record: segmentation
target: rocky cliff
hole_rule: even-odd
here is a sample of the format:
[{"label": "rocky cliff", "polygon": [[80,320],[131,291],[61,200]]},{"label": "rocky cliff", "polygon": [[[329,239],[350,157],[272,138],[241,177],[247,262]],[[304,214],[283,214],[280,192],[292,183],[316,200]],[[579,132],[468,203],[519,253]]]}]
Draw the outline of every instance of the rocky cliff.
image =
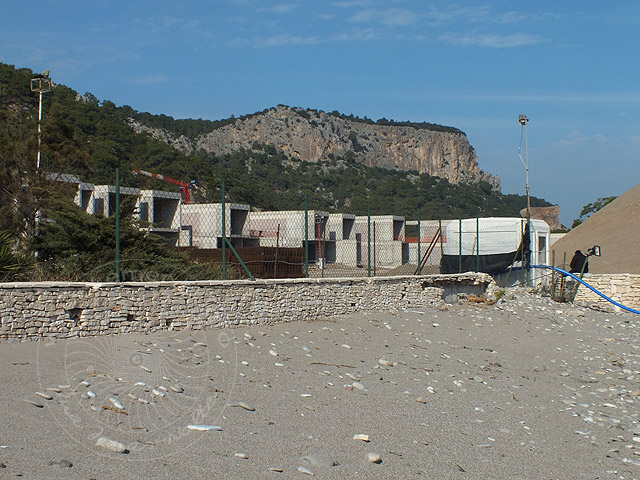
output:
[{"label": "rocky cliff", "polygon": [[279,106],[257,114],[237,119],[234,123],[216,129],[193,140],[183,137],[173,136],[164,130],[152,129],[132,121],[132,126],[138,131],[145,131],[186,153],[202,150],[217,155],[225,154],[240,149],[251,149],[258,145],[272,145],[278,151],[293,158],[313,162],[350,155],[357,161],[368,166],[409,171],[413,170],[446,179],[455,184],[488,181],[495,189],[500,190],[499,178],[479,170],[477,155],[464,133],[456,129],[443,127],[439,129],[426,128],[421,125],[382,125],[355,120],[319,111]]},{"label": "rocky cliff", "polygon": [[[564,228],[559,219],[560,209],[561,208],[558,205],[547,207],[531,207],[530,212],[531,218],[536,219],[544,220],[549,226],[551,230],[559,230]],[[527,210],[526,208],[520,211],[521,217],[526,218]]]}]

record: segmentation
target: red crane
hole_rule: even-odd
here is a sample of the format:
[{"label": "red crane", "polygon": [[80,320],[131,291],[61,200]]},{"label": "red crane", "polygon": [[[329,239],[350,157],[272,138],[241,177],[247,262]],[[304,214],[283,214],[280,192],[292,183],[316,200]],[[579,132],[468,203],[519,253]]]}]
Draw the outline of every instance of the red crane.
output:
[{"label": "red crane", "polygon": [[175,184],[180,186],[185,198],[185,204],[190,204],[190,190],[197,190],[198,188],[194,179],[189,183],[174,179],[170,177],[159,174],[153,173],[138,169],[134,169],[132,172],[135,174],[140,174],[155,178],[159,180]]}]

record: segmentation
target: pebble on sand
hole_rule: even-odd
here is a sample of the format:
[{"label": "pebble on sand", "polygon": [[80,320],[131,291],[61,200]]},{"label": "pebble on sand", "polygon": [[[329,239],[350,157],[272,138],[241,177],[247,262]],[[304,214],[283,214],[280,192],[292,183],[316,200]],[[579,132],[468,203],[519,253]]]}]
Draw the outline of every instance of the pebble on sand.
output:
[{"label": "pebble on sand", "polygon": [[367,453],[366,457],[368,462],[378,464],[380,464],[382,461],[381,455],[377,453],[369,452],[371,453]]},{"label": "pebble on sand", "polygon": [[194,424],[196,425],[189,425],[188,424],[187,429],[198,431],[222,431],[222,426],[210,425]]},{"label": "pebble on sand", "polygon": [[315,452],[301,458],[301,460],[308,462],[311,466],[326,467],[332,467],[336,464],[332,457],[324,453],[319,452]]},{"label": "pebble on sand", "polygon": [[127,451],[126,447],[120,442],[111,439],[107,437],[101,437],[96,441],[96,445],[101,447],[112,451],[118,453],[126,453]]},{"label": "pebble on sand", "polygon": [[238,403],[231,406],[235,406],[240,407],[242,408],[249,411],[255,411],[255,408],[243,402],[238,402]]}]

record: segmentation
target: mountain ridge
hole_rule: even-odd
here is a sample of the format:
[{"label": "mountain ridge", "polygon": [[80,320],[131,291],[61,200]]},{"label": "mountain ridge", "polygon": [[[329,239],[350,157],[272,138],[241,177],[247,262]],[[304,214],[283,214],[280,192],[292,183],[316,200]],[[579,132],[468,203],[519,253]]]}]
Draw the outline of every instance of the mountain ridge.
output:
[{"label": "mountain ridge", "polygon": [[[513,194],[502,194],[486,181],[453,184],[446,178],[419,173],[412,165],[390,169],[358,162],[357,155],[367,151],[367,129],[376,129],[376,135],[397,131],[407,136],[440,134],[443,140],[454,136],[467,145],[466,135],[456,128],[426,123],[397,122],[385,119],[375,121],[344,114],[281,106],[253,114],[219,120],[179,119],[137,111],[128,105],[118,106],[110,100],[100,100],[88,92],[82,95],[61,83],[43,97],[42,144],[42,167],[48,171],[70,173],[88,183],[103,185],[113,184],[119,167],[121,184],[140,188],[171,189],[168,185],[152,178],[131,174],[136,168],[187,181],[196,179],[200,189],[194,193],[194,203],[219,203],[224,183],[227,201],[248,204],[257,209],[270,210],[302,209],[306,203],[318,210],[358,214],[398,214],[425,219],[440,219],[485,216],[517,216],[526,203],[526,197]],[[26,220],[15,217],[16,198],[25,197],[23,204],[38,202],[34,192],[46,192],[53,186],[39,187],[35,163],[37,143],[38,96],[28,88],[33,71],[0,63],[0,181],[4,189],[0,194],[0,230],[22,231]],[[345,154],[326,152],[327,158],[314,163],[297,158],[273,143],[274,137],[259,138],[229,153],[218,155],[195,149],[197,140],[203,141],[211,131],[235,126],[242,134],[251,119],[264,121],[268,112],[283,115],[276,125],[283,130],[278,134],[287,138],[286,123],[299,123],[304,129],[326,117],[325,131],[346,142]],[[546,200],[531,197],[531,206],[552,206]],[[170,145],[171,141],[184,151],[194,151],[189,156]],[[474,163],[476,158],[471,152],[468,157]],[[305,139],[301,132],[295,139]]]},{"label": "mountain ridge", "polygon": [[337,112],[326,113],[322,111],[279,105],[264,111],[234,119],[194,138],[181,134],[176,134],[167,129],[150,126],[134,118],[129,118],[129,124],[137,133],[146,133],[188,155],[201,151],[218,156],[228,154],[240,149],[251,150],[263,145],[271,145],[277,152],[295,159],[316,163],[343,157],[347,157],[369,167],[379,167],[392,170],[412,171],[446,179],[453,184],[477,183],[483,181],[489,183],[494,190],[500,191],[500,178],[479,169],[477,155],[464,133],[456,128],[427,123],[395,122],[384,119],[375,121],[342,115]]}]

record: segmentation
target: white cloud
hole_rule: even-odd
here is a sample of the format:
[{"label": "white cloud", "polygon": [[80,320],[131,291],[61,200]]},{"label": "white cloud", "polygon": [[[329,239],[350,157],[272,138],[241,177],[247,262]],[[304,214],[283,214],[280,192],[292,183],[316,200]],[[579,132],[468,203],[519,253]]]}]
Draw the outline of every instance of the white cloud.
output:
[{"label": "white cloud", "polygon": [[350,1],[346,1],[334,2],[333,5],[342,8],[363,7],[372,5],[373,2],[370,0],[352,0]]},{"label": "white cloud", "polygon": [[412,24],[416,22],[418,18],[418,15],[411,11],[406,9],[389,9],[385,10],[363,10],[355,14],[351,17],[351,21],[356,22],[367,22],[376,21],[385,25],[404,26]]},{"label": "white cloud", "polygon": [[637,149],[640,148],[640,135],[630,135],[628,138],[630,145],[635,148]]},{"label": "white cloud", "polygon": [[294,4],[280,4],[272,7],[267,10],[280,14],[284,14],[292,12],[296,7],[296,5]]},{"label": "white cloud", "polygon": [[346,33],[333,35],[327,38],[327,41],[337,42],[348,41],[352,41],[369,40],[374,39],[379,37],[375,30],[371,29],[365,29],[350,33]]},{"label": "white cloud", "polygon": [[284,34],[276,35],[266,38],[261,42],[262,46],[267,47],[287,46],[298,45],[315,45],[322,42],[321,37],[316,36],[304,37],[289,35],[291,34]]},{"label": "white cloud", "polygon": [[579,146],[583,147],[607,144],[613,142],[618,143],[618,142],[602,134],[598,133],[591,135],[587,135],[577,130],[568,132],[562,139],[556,141],[551,144],[552,147],[574,147]]},{"label": "white cloud", "polygon": [[271,47],[315,45],[337,42],[359,41],[377,38],[377,34],[375,30],[371,29],[363,29],[348,33],[341,33],[328,36],[313,35],[311,36],[304,36],[292,35],[288,33],[279,34],[268,37],[264,37],[248,38],[238,37],[229,41],[226,45],[232,47],[249,47],[264,48]]},{"label": "white cloud", "polygon": [[169,29],[178,28],[190,30],[197,29],[200,25],[200,21],[195,19],[191,19],[176,17],[172,17],[168,16],[163,19],[164,28],[165,27]]},{"label": "white cloud", "polygon": [[371,21],[374,19],[375,15],[375,11],[371,10],[364,10],[359,12],[358,12],[352,16],[350,20],[356,22],[366,22]]},{"label": "white cloud", "polygon": [[482,7],[472,7],[464,8],[456,7],[440,8],[430,7],[425,17],[433,24],[454,23],[463,22],[480,23],[478,22],[486,23],[491,17],[489,10],[486,6]]},{"label": "white cloud", "polygon": [[467,35],[450,33],[440,37],[440,40],[446,43],[459,46],[470,46],[494,48],[510,48],[522,46],[531,45],[547,42],[548,39],[539,35],[535,35],[526,33],[518,33],[509,35],[481,34]]},{"label": "white cloud", "polygon": [[380,21],[384,24],[389,25],[405,26],[414,23],[418,18],[416,14],[411,11],[403,9],[391,9],[384,11],[380,17]]},{"label": "white cloud", "polygon": [[454,24],[507,24],[537,21],[544,21],[561,19],[563,15],[547,13],[537,13],[513,11],[501,12],[492,10],[489,6],[467,7],[459,7],[455,5],[441,8],[435,7],[430,7],[426,10],[425,17],[431,25]]}]

